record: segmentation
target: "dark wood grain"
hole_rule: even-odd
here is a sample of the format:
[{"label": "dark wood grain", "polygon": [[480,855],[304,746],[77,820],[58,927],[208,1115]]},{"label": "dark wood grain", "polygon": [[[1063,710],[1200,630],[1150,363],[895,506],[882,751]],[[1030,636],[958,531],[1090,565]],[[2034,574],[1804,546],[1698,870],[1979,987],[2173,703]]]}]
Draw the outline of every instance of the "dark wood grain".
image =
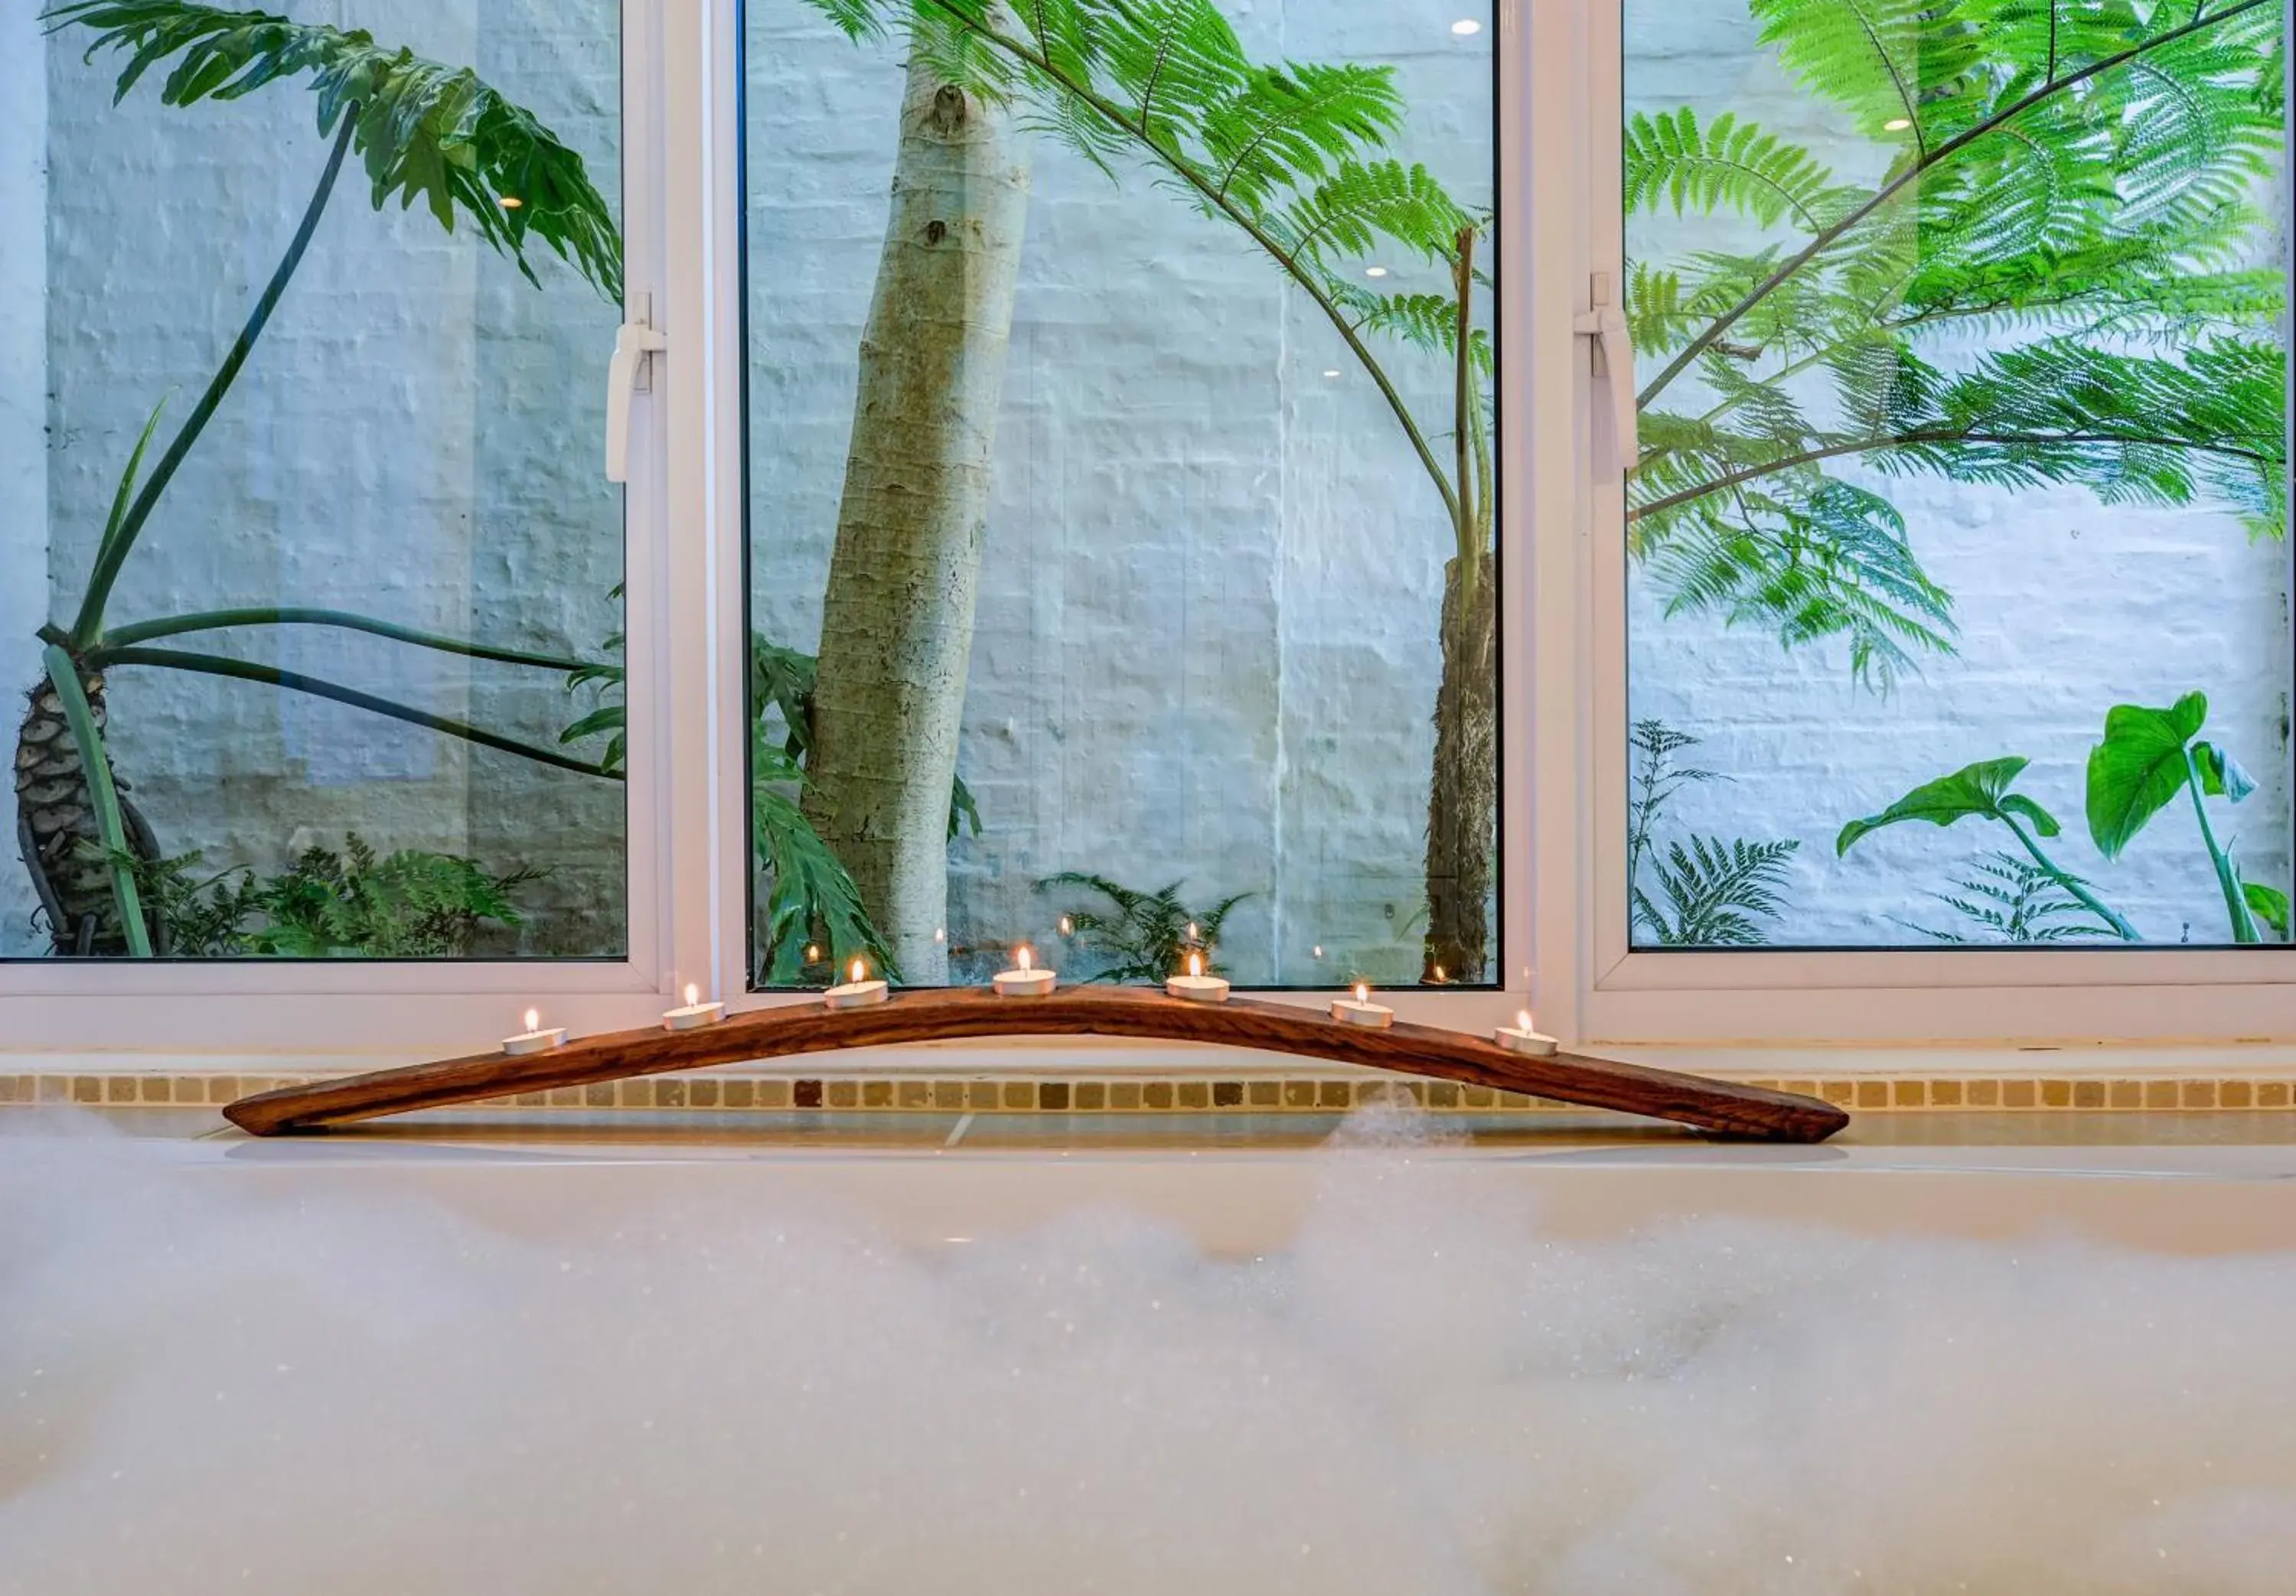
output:
[{"label": "dark wood grain", "polygon": [[1307,1009],[1239,997],[1221,1004],[1188,1003],[1150,990],[1079,986],[1034,999],[1003,998],[981,990],[934,990],[899,994],[877,1006],[836,1011],[816,1003],[756,1010],[693,1030],[641,1029],[580,1038],[549,1052],[513,1057],[495,1052],[251,1095],[224,1109],[230,1121],[258,1135],[314,1131],[359,1120],[515,1094],[707,1067],[891,1044],[959,1039],[1044,1035],[1093,1035],[1220,1045],[1308,1057],[1513,1091],[1671,1121],[1724,1135],[1794,1142],[1821,1142],[1847,1124],[1847,1113],[1816,1099],[1576,1054],[1533,1058],[1464,1033],[1399,1022],[1384,1030],[1349,1026]]}]

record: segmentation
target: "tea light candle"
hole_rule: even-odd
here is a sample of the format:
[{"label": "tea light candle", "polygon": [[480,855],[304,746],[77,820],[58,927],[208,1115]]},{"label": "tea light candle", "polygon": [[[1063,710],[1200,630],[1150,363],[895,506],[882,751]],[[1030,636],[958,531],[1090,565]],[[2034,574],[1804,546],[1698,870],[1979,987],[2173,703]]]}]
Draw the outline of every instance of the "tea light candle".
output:
[{"label": "tea light candle", "polygon": [[1056,971],[1034,968],[1032,949],[1024,945],[1015,949],[1015,968],[996,973],[992,978],[993,990],[1000,996],[1043,996],[1050,994],[1056,986]]},{"label": "tea light candle", "polygon": [[1354,998],[1333,1000],[1330,1011],[1332,1018],[1343,1023],[1369,1027],[1384,1028],[1391,1025],[1395,1012],[1390,1007],[1372,1003],[1368,985],[1359,983],[1354,987]]},{"label": "tea light candle", "polygon": [[565,1042],[567,1033],[564,1027],[541,1028],[538,1011],[530,1009],[524,1013],[525,1032],[502,1040],[502,1050],[505,1054],[518,1055],[532,1053],[556,1048]]},{"label": "tea light candle", "polygon": [[1205,974],[1203,970],[1203,957],[1201,952],[1192,951],[1187,957],[1187,972],[1169,977],[1166,986],[1167,994],[1187,1001],[1203,1003],[1225,1003],[1229,995],[1230,983],[1224,978]]},{"label": "tea light candle", "polygon": [[857,958],[851,963],[849,982],[830,988],[824,994],[826,1005],[832,1010],[852,1009],[883,1003],[889,998],[889,986],[883,979],[866,978],[866,965],[863,960]]},{"label": "tea light candle", "polygon": [[685,989],[685,1005],[663,1011],[662,1019],[664,1028],[672,1031],[697,1028],[716,1023],[724,1017],[725,1006],[721,1002],[700,1003],[698,986],[688,984]]},{"label": "tea light candle", "polygon": [[1494,1031],[1494,1040],[1500,1045],[1515,1052],[1536,1056],[1552,1056],[1558,1050],[1557,1039],[1534,1031],[1530,1011],[1526,1010],[1519,1012],[1517,1027],[1500,1027]]}]

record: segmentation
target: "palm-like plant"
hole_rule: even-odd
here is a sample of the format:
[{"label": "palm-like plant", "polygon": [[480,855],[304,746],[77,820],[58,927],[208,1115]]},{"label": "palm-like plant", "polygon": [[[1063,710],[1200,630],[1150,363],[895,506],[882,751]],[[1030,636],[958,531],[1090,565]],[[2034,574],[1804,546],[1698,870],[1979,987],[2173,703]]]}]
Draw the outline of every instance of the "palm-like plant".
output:
[{"label": "palm-like plant", "polygon": [[[1475,980],[1485,969],[1496,805],[1496,634],[1488,331],[1478,324],[1476,250],[1488,220],[1459,206],[1425,169],[1385,154],[1406,109],[1387,66],[1251,61],[1213,0],[809,0],[856,39],[900,29],[947,80],[1029,109],[1036,129],[1071,147],[1112,177],[1127,163],[1234,233],[1316,307],[1377,389],[1440,503],[1453,546],[1440,624],[1444,661],[1435,714],[1437,741],[1428,811],[1426,968]],[[1433,352],[1451,363],[1449,412],[1434,425],[1406,401],[1387,364],[1398,345]],[[1377,293],[1361,286],[1363,263],[1395,245],[1445,269],[1448,294]]]},{"label": "palm-like plant", "polygon": [[246,607],[112,624],[106,614],[114,587],[179,469],[248,362],[312,241],[348,159],[360,158],[374,207],[422,204],[450,232],[460,221],[537,282],[527,250],[544,244],[612,303],[620,299],[620,241],[606,201],[590,182],[579,155],[474,74],[378,45],[367,32],[299,24],[276,15],[167,0],[74,0],[45,13],[52,29],[81,26],[94,34],[87,53],[126,53],[115,99],[165,64],[160,99],[171,107],[240,98],[281,81],[308,78],[327,152],[299,224],[237,339],[147,475],[142,468],[163,418],[156,408],[126,463],[73,619],[43,628],[45,680],[32,693],[16,757],[20,841],[42,894],[58,951],[151,953],[150,929],[132,863],[159,857],[147,827],[120,801],[103,737],[106,672],[121,666],[204,673],[315,694],[550,765],[601,776],[619,773],[561,752],[327,681],[261,664],[152,644],[161,639],[225,629],[292,625],[347,628],[477,659],[550,670],[577,671],[584,662],[441,636],[364,615],[314,608]]},{"label": "palm-like plant", "polygon": [[[2235,506],[2259,532],[2284,528],[2284,350],[2272,340],[2283,298],[2277,272],[2248,268],[2258,192],[2279,151],[2283,45],[2279,0],[1750,0],[1764,41],[1800,86],[1897,151],[1877,183],[1842,182],[1808,151],[1727,113],[1703,122],[1692,109],[1630,119],[1624,150],[1627,209],[1733,217],[1760,230],[1759,245],[1633,264],[1627,307],[1634,347],[1657,368],[1640,390],[1642,455],[1629,479],[1629,546],[1675,611],[1706,610],[1775,630],[1787,646],[1842,638],[1855,674],[1878,683],[1953,642],[1951,598],[1923,572],[1896,507],[1841,469],[2011,486],[2078,484],[2108,503],[2181,504],[2205,496]],[[1987,334],[1986,353],[1955,361],[1938,348],[1954,332]]]}]

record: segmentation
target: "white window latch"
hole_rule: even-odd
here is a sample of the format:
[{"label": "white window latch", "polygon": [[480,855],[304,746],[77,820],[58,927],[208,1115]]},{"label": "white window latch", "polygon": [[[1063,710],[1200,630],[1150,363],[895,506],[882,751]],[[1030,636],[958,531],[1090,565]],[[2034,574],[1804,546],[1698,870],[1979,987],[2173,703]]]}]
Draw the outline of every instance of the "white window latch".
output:
[{"label": "white window latch", "polygon": [[1574,318],[1574,332],[1589,339],[1593,376],[1606,382],[1612,407],[1614,444],[1620,471],[1631,471],[1639,460],[1637,408],[1633,352],[1623,310],[1611,303],[1611,280],[1608,273],[1596,273],[1590,278],[1590,310]]},{"label": "white window latch", "polygon": [[667,336],[651,325],[651,295],[632,295],[627,320],[619,329],[609,366],[604,465],[606,479],[618,483],[627,482],[632,394],[651,391],[651,356],[668,348]]}]

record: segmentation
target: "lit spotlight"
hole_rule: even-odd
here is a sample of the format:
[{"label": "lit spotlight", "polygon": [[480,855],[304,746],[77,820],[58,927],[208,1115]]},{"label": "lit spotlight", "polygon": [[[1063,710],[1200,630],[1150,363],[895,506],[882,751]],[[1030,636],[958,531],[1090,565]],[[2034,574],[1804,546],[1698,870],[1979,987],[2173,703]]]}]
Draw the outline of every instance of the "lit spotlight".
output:
[{"label": "lit spotlight", "polygon": [[1387,277],[1390,274],[1390,269],[1382,266],[1374,266],[1365,267],[1365,275],[1371,278],[1379,279]]},{"label": "lit spotlight", "polygon": [[498,198],[497,202],[498,206],[506,210],[513,210],[522,207],[524,201],[515,195],[503,195]]},{"label": "lit spotlight", "polygon": [[1911,119],[1902,118],[1890,119],[1883,124],[1884,130],[1890,132],[1898,132],[1909,128],[1912,125]]},{"label": "lit spotlight", "polygon": [[1323,377],[1328,380],[1336,380],[1342,376],[1342,372],[1336,368],[1324,369],[1322,373]]},{"label": "lit spotlight", "polygon": [[1464,37],[1475,36],[1482,30],[1482,22],[1474,19],[1461,19],[1451,23],[1450,30],[1454,35]]}]

